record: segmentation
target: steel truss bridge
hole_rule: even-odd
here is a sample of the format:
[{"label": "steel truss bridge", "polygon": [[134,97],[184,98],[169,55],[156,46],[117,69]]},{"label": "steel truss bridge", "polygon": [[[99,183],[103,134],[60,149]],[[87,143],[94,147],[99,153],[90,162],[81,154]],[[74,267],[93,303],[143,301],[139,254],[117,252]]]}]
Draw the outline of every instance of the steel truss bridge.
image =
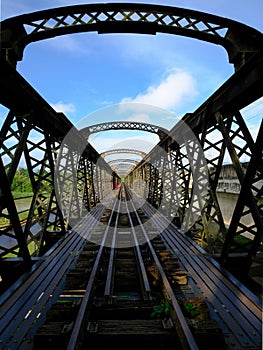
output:
[{"label": "steel truss bridge", "polygon": [[154,125],[147,123],[138,122],[132,121],[118,121],[114,122],[110,122],[102,123],[94,125],[84,128],[80,131],[82,135],[86,138],[88,138],[90,134],[96,133],[104,131],[115,130],[126,130],[124,129],[144,131],[154,133],[158,135],[160,139],[164,137],[168,134],[168,130],[159,126]]},{"label": "steel truss bridge", "polygon": [[[175,225],[180,233],[191,239],[198,236],[198,243],[206,249],[206,254],[217,253],[220,266],[231,271],[234,254],[241,252],[237,237],[243,234],[249,235],[250,241],[243,248],[238,273],[240,278],[245,278],[262,243],[263,229],[263,122],[258,127],[258,134],[254,139],[241,111],[245,107],[263,97],[263,34],[239,22],[202,12],[167,6],[130,3],[107,3],[63,7],[23,15],[5,20],[1,24],[0,88],[0,102],[8,111],[0,132],[1,157],[0,162],[0,211],[1,227],[0,243],[1,273],[4,281],[7,275],[14,277],[7,279],[6,291],[1,300],[5,308],[12,308],[7,298],[26,289],[26,280],[47,257],[55,257],[55,252],[61,255],[75,226],[86,214],[100,207],[109,196],[119,176],[105,160],[106,153],[100,155],[87,140],[90,133],[122,129],[142,130],[159,134],[160,141],[132,170],[125,179],[127,185],[146,200],[152,209],[171,219],[171,225]],[[227,52],[230,63],[234,65],[234,74],[195,111],[187,114],[169,131],[157,126],[134,122],[109,122],[88,127],[80,132],[76,130],[65,114],[56,112],[51,106],[16,70],[17,61],[22,60],[25,47],[31,43],[61,35],[93,31],[100,33],[136,33],[150,34],[165,33],[190,37],[222,46]],[[224,157],[228,153],[241,188],[230,224],[226,227],[217,196],[217,187],[223,165]],[[17,208],[12,188],[17,170],[22,161],[25,165],[33,192],[28,210],[20,212]],[[11,289],[7,289],[19,276],[17,266],[25,273]],[[20,313],[18,308],[4,320],[8,321]],[[252,219],[250,224],[244,224],[244,218],[250,215]],[[216,242],[221,242],[219,248],[215,251]],[[70,140],[65,137],[69,134],[73,136]],[[245,168],[241,162],[246,159]]]},{"label": "steel truss bridge", "polygon": [[142,159],[146,154],[146,153],[142,151],[134,149],[111,149],[109,150],[104,152],[99,155],[104,158],[111,155],[116,154],[124,153],[125,154],[139,155]]}]

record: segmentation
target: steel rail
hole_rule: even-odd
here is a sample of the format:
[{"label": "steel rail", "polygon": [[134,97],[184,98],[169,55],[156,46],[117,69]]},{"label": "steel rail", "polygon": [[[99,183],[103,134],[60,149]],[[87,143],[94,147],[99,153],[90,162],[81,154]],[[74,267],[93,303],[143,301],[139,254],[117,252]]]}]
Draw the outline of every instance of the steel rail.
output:
[{"label": "steel rail", "polygon": [[[109,221],[106,227],[104,233],[93,267],[87,284],[85,293],[82,300],[73,328],[67,347],[67,350],[71,350],[76,349],[81,340],[81,335],[82,327],[86,317],[88,304],[90,300],[92,289],[93,291],[94,282],[99,266],[101,259],[104,248],[105,250],[105,245],[108,233],[110,227],[110,223]],[[117,204],[118,199],[117,197],[113,205],[112,212],[113,212]]]},{"label": "steel rail", "polygon": [[[111,244],[110,257],[108,267],[106,282],[104,293],[104,296],[109,298],[110,297],[113,284],[113,273],[114,265],[115,249],[117,230],[121,203],[120,198],[120,190],[119,192],[118,201],[118,205],[113,235]],[[112,211],[109,220],[109,222],[111,222],[113,217],[113,209]]]},{"label": "steel rail", "polygon": [[178,233],[173,232],[175,228],[167,228],[167,218],[163,217],[158,211],[147,205],[145,209],[145,213],[151,216],[156,225],[162,231],[162,237],[176,254],[187,270],[191,272],[191,276],[201,288],[204,294],[213,306],[227,326],[231,330],[235,336],[236,340],[239,345],[249,344],[253,346],[261,342],[261,336],[260,332],[262,323],[261,319],[262,313],[262,308],[243,292],[244,287],[239,283],[231,283],[230,278],[234,280],[234,276],[225,276],[223,269],[219,266],[217,267],[208,259],[185,237],[183,237],[183,233],[177,229]]},{"label": "steel rail", "polygon": [[[241,283],[235,280],[234,276],[226,271],[219,265],[216,266],[217,263],[214,261],[212,262],[210,258],[199,252],[200,247],[196,247],[192,241],[190,245],[187,237],[183,237],[183,233],[175,227],[174,227],[180,235],[180,239],[172,229],[167,228],[165,232],[169,233],[173,239],[174,242],[179,242],[184,245],[185,248],[190,248],[191,254],[188,255],[192,257],[198,256],[201,260],[202,257],[203,266],[209,266],[211,272],[211,263],[213,268],[213,274],[212,279],[216,278],[219,283],[219,277],[222,284],[223,282],[224,288],[229,288],[234,295],[238,295],[242,294],[246,298],[242,302],[243,305],[249,309],[248,312],[254,315],[259,319],[262,316],[259,303],[255,301],[255,297],[254,295],[250,297],[251,292],[244,287]],[[162,220],[166,221],[168,219],[162,216]],[[246,291],[246,296],[244,293],[244,288]],[[181,235],[182,237],[185,240],[181,240]],[[249,307],[247,306],[249,301]],[[231,300],[233,298],[228,298]]]},{"label": "steel rail", "polygon": [[[83,246],[91,231],[98,223],[96,216],[90,215],[88,222],[80,222],[72,231],[53,252],[42,261],[37,269],[29,277],[2,305],[0,309],[1,318],[0,321],[0,339],[3,341],[1,345],[3,349],[13,343],[17,348],[34,323],[35,319],[39,317],[46,305],[50,302],[59,286],[63,280],[66,273],[76,258],[78,252]],[[95,212],[100,215],[105,211],[101,205]],[[79,229],[86,232],[86,235],[79,234]]]},{"label": "steel rail", "polygon": [[[143,278],[144,289],[148,297],[151,292],[151,288],[148,279],[145,267],[140,249],[138,240],[137,238],[135,229],[133,221],[128,207],[127,196],[127,191],[125,191],[125,195],[124,193],[125,199],[126,209],[130,224],[134,241],[135,245],[136,254],[141,272],[142,280]],[[123,188],[125,188],[124,185],[125,184],[122,184]]]},{"label": "steel rail", "polygon": [[[42,257],[40,261],[33,266],[31,273],[37,269],[36,273],[40,274],[41,270],[39,268],[43,261],[47,260],[51,261],[52,258],[56,258],[65,245],[68,243],[74,233],[75,232],[80,229],[80,228],[84,221],[80,221],[75,227],[68,231],[66,235],[60,240]],[[14,304],[11,299],[17,291],[18,287],[23,295],[27,287],[25,284],[22,284],[23,281],[29,277],[28,274],[24,274],[13,286],[11,286],[9,290],[3,294],[0,298],[0,305],[4,304],[8,307]],[[103,206],[98,206],[91,211],[93,218],[95,218],[98,214],[102,216]],[[15,296],[16,301],[20,294],[18,292]],[[10,303],[8,300],[10,297]],[[31,275],[29,278],[32,278]],[[35,278],[35,276],[32,277]]]},{"label": "steel rail", "polygon": [[[166,275],[161,263],[159,260],[154,248],[140,218],[137,212],[134,204],[131,198],[130,202],[133,208],[135,214],[139,223],[141,229],[145,237],[148,246],[150,250],[156,265],[157,266],[164,285],[167,291],[172,303],[173,307],[175,311],[178,322],[183,332],[183,337],[186,339],[182,339],[179,334],[182,345],[184,349],[198,350],[199,348],[191,331],[187,323],[183,314],[180,306],[177,301],[176,297]],[[132,199],[135,197],[131,195]],[[128,190],[126,185],[126,190]]]}]

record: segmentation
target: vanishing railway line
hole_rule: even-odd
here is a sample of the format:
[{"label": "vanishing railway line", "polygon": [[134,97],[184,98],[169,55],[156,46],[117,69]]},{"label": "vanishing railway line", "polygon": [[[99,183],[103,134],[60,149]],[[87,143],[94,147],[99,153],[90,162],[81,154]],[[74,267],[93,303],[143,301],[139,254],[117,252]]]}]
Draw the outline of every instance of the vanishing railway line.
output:
[{"label": "vanishing railway line", "polygon": [[[60,349],[64,350],[101,349],[177,349],[262,350],[262,302],[226,270],[237,271],[241,281],[250,280],[249,271],[260,271],[257,254],[262,248],[263,216],[262,186],[263,170],[263,124],[260,119],[263,73],[263,37],[261,32],[237,21],[198,11],[154,4],[96,3],[49,9],[10,18],[1,22],[0,101],[5,115],[0,132],[0,220],[9,224],[0,229],[0,283],[0,350],[23,350]],[[226,51],[229,61],[234,67],[234,73],[195,110],[188,113],[168,131],[157,125],[127,120],[127,108],[122,122],[118,108],[118,121],[110,121],[114,114],[112,109],[106,109],[104,122],[77,130],[64,113],[58,113],[20,74],[16,63],[23,59],[23,52],[27,45],[44,39],[81,32],[154,34],[163,33],[190,37],[222,46]],[[160,140],[147,154],[131,149],[110,150],[99,154],[88,140],[92,133],[125,129],[149,132],[158,135]],[[224,221],[224,205],[219,203],[217,193],[224,164],[230,162],[240,186],[240,191],[228,228]],[[20,222],[21,214],[14,199],[15,175],[21,165],[26,166],[32,191],[26,222]],[[221,266],[179,229],[196,211],[196,203],[204,201],[197,220],[190,230],[190,236],[200,229],[202,236],[201,242],[209,247],[216,230],[223,244],[216,250]],[[127,170],[133,163],[132,159],[118,159],[119,166],[104,159],[109,155],[133,152],[142,158],[125,178]],[[124,184],[107,196],[121,177],[132,187],[147,190],[147,202],[143,202],[139,196]],[[256,113],[258,123],[257,134],[249,126],[251,113]],[[163,205],[179,227],[174,226],[161,212]],[[252,238],[240,248],[239,239],[243,236]],[[203,175],[203,168],[208,168],[207,179]],[[62,196],[55,190],[61,187]],[[134,113],[140,114],[137,105]],[[163,120],[158,111],[158,120]]]},{"label": "vanishing railway line", "polygon": [[[116,339],[110,335],[113,328],[120,338],[117,347],[127,346],[127,338],[131,342],[133,335],[138,337],[136,347],[143,348],[152,348],[158,341],[160,349],[175,343],[179,344],[181,339],[182,345],[194,349],[198,349],[195,339],[186,322],[171,286],[168,281],[168,277],[162,268],[160,257],[169,254],[163,243],[158,238],[155,243],[151,243],[151,238],[145,230],[130,193],[122,185],[111,210],[108,214],[107,225],[103,224],[94,231],[89,238],[90,242],[85,245],[74,268],[68,273],[64,288],[57,302],[49,312],[46,324],[38,331],[35,337],[35,346],[37,350],[51,345],[55,348],[62,344],[65,349],[83,349],[89,344],[93,343],[103,348],[107,346],[111,338],[116,349]],[[168,322],[157,315],[158,319],[151,319],[156,302],[164,304],[166,299],[167,306],[171,299],[172,308],[175,308],[177,316],[177,326],[181,331],[180,338],[171,317]],[[75,314],[66,312],[69,318],[63,325],[64,330],[61,336],[61,329],[53,326],[62,326],[53,315],[57,313],[57,307],[62,311],[60,306],[77,298],[79,307]],[[104,312],[109,315],[108,306],[112,307],[110,317],[115,319],[105,319]],[[129,309],[134,309],[136,318],[131,318]],[[159,280],[159,274],[166,284],[164,289]],[[113,316],[114,313],[122,313],[122,317],[119,321],[117,316]],[[53,333],[56,328],[60,336]],[[148,328],[148,338],[144,333]],[[176,269],[180,266],[175,262]],[[52,334],[47,334],[50,328]],[[95,241],[100,244],[90,243]],[[97,319],[103,317],[102,321]],[[158,300],[155,298],[158,293]],[[102,310],[106,307],[106,311]]]},{"label": "vanishing railway line", "polygon": [[[210,261],[196,246],[171,224],[167,223],[167,219],[146,202],[142,204],[141,199],[123,183],[119,190],[115,190],[107,208],[100,204],[76,226],[36,267],[34,271],[10,295],[6,294],[2,296],[0,332],[1,349],[83,349],[97,347],[103,349],[112,346],[116,349],[130,348],[147,349],[167,349],[174,347],[181,349],[205,349],[212,346],[216,349],[261,349],[261,307],[252,295],[230,275],[224,272],[214,261]],[[23,294],[22,300],[16,297]]]}]

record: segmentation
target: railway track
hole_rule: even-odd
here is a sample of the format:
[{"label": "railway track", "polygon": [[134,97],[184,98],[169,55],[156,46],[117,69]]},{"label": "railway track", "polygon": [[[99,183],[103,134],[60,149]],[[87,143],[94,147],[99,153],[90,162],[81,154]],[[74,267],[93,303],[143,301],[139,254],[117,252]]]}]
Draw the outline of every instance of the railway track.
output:
[{"label": "railway track", "polygon": [[4,314],[1,319],[0,334],[0,349],[63,349],[67,350],[92,348],[107,349],[112,346],[116,349],[196,349],[261,349],[261,307],[253,295],[215,263],[211,261],[164,217],[146,202],[142,207],[136,194],[122,184],[108,209],[100,205],[93,215],[88,215],[39,266],[22,285],[9,296],[2,297]]},{"label": "railway track", "polygon": [[[116,349],[128,347],[143,349],[162,348],[166,349],[176,344],[179,349],[195,349],[199,348],[176,297],[175,290],[179,288],[180,283],[187,284],[186,271],[182,270],[178,261],[167,248],[163,240],[156,234],[156,230],[151,226],[144,225],[143,221],[147,220],[142,210],[136,210],[136,205],[130,192],[122,184],[111,211],[108,212],[107,225],[103,224],[96,229],[90,237],[90,241],[84,247],[74,268],[68,273],[64,288],[57,301],[48,313],[46,322],[38,331],[35,337],[35,349],[43,349],[51,345],[54,349],[59,346],[65,349],[83,349],[92,344],[104,348],[108,348],[110,344]],[[99,244],[90,243],[95,241]]]}]

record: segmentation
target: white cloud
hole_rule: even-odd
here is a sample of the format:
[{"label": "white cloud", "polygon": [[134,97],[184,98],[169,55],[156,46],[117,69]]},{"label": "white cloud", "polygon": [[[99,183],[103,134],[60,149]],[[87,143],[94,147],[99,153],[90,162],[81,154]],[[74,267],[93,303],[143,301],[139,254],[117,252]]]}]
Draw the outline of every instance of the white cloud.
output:
[{"label": "white cloud", "polygon": [[179,70],[173,70],[169,75],[156,86],[149,86],[145,93],[139,93],[135,98],[127,97],[122,99],[121,103],[130,103],[128,102],[142,103],[157,106],[166,109],[173,110],[180,106],[190,99],[198,95],[196,87],[196,83],[193,77],[187,72]]},{"label": "white cloud", "polygon": [[58,51],[61,51],[71,53],[75,55],[77,54],[84,55],[91,53],[89,48],[81,38],[82,37],[76,36],[78,35],[70,34],[72,35],[62,36],[64,35],[57,37],[53,38],[47,41],[46,42],[45,44],[54,49]]},{"label": "white cloud", "polygon": [[51,105],[56,111],[57,112],[70,113],[74,113],[75,111],[75,106],[71,103],[64,103],[61,101],[58,102],[54,104],[51,104]]},{"label": "white cloud", "polygon": [[[95,134],[90,137],[89,141],[96,150],[100,153],[113,149],[135,149],[140,150],[147,153],[158,143],[159,139],[157,135],[152,134],[144,132],[141,135],[131,136],[132,135],[129,131],[124,134],[123,130],[118,132],[114,131],[114,137],[106,137],[103,132],[98,134]],[[127,137],[122,136],[124,135]]]}]

